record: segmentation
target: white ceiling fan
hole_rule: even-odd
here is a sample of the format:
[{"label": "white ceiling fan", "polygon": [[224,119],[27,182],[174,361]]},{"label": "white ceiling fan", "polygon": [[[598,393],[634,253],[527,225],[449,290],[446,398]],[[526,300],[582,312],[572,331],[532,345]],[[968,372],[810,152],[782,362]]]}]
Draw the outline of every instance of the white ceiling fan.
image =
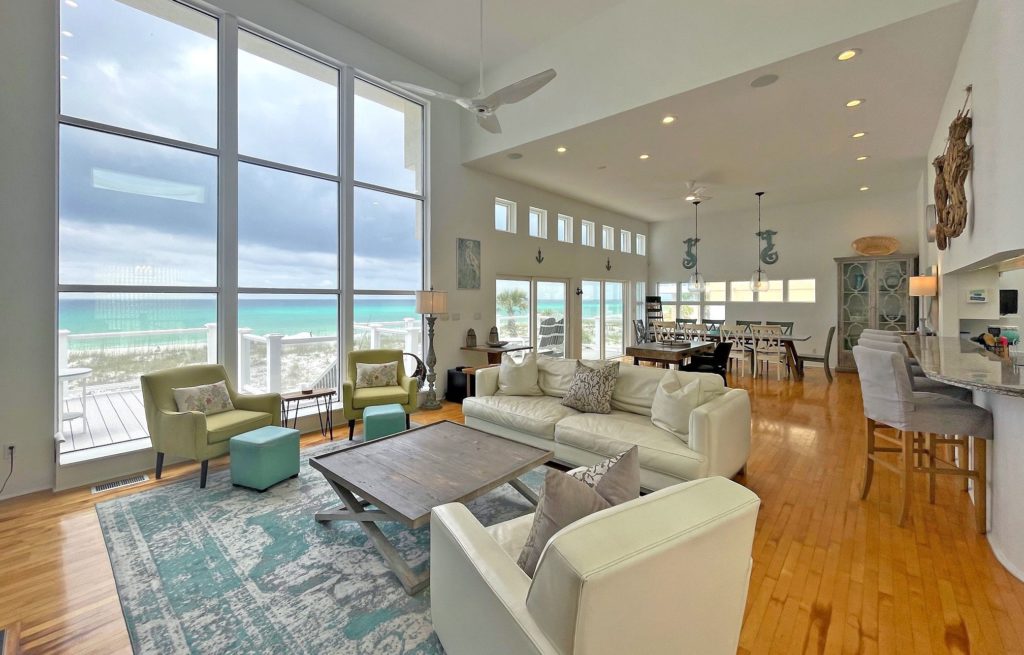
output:
[{"label": "white ceiling fan", "polygon": [[474,113],[478,124],[486,130],[496,134],[501,133],[501,127],[495,112],[503,105],[516,103],[534,94],[554,78],[557,72],[553,69],[549,69],[504,87],[488,95],[484,96],[483,76],[483,0],[480,0],[480,37],[479,60],[479,83],[477,95],[471,99],[405,82],[393,81],[395,85],[426,97],[450,101]]},{"label": "white ceiling fan", "polygon": [[709,184],[695,181],[688,181],[686,184],[687,189],[684,198],[689,202],[699,201],[703,202],[712,198]]}]

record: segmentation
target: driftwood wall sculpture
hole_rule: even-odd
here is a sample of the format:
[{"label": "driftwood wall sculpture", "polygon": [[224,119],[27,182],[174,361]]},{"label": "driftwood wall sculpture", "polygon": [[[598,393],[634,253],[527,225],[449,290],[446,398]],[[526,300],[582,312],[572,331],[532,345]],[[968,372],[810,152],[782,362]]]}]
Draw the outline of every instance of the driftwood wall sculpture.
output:
[{"label": "driftwood wall sculpture", "polygon": [[[949,128],[947,143],[944,153],[933,160],[936,176],[934,188],[936,215],[936,244],[941,251],[948,247],[950,239],[960,236],[965,229],[968,215],[968,205],[965,190],[966,178],[971,169],[973,160],[973,147],[967,143],[967,137],[970,132],[972,121],[966,101]],[[971,90],[969,85],[967,92],[969,98]]]}]

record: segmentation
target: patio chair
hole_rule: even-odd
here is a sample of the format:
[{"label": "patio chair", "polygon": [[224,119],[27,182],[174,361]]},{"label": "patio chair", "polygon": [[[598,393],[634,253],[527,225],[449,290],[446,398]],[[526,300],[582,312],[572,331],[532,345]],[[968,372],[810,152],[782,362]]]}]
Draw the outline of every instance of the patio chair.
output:
[{"label": "patio chair", "polygon": [[[281,398],[277,392],[251,395],[239,394],[233,387],[224,367],[218,364],[202,364],[167,369],[140,376],[147,423],[153,447],[156,452],[155,477],[160,480],[165,454],[201,462],[200,488],[206,488],[209,460],[228,453],[231,437],[262,427],[280,424]],[[217,383],[225,382],[234,410],[208,415],[198,411],[178,412],[173,389]]]}]

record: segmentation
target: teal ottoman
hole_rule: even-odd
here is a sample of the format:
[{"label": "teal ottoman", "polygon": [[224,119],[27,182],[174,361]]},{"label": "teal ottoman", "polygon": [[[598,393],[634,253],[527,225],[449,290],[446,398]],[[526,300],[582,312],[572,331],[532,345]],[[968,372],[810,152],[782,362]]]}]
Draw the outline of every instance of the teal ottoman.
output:
[{"label": "teal ottoman", "polygon": [[277,483],[287,479],[297,477],[299,470],[299,430],[276,426],[266,426],[231,438],[229,443],[231,479],[232,484],[262,491]]},{"label": "teal ottoman", "polygon": [[364,437],[365,441],[387,436],[406,430],[406,413],[400,404],[387,404],[368,407],[363,411],[364,431]]}]

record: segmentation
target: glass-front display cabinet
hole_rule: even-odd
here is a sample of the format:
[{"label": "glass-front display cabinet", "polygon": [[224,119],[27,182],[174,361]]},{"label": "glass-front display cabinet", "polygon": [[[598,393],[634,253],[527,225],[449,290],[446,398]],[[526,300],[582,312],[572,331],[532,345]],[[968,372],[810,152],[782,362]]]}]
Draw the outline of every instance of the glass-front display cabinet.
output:
[{"label": "glass-front display cabinet", "polygon": [[882,257],[850,257],[836,258],[838,283],[837,356],[837,371],[856,371],[856,366],[852,351],[864,329],[877,329],[898,332],[912,331],[915,321],[913,314],[914,306],[909,295],[909,278],[916,274],[917,260],[916,256],[899,254]]}]

